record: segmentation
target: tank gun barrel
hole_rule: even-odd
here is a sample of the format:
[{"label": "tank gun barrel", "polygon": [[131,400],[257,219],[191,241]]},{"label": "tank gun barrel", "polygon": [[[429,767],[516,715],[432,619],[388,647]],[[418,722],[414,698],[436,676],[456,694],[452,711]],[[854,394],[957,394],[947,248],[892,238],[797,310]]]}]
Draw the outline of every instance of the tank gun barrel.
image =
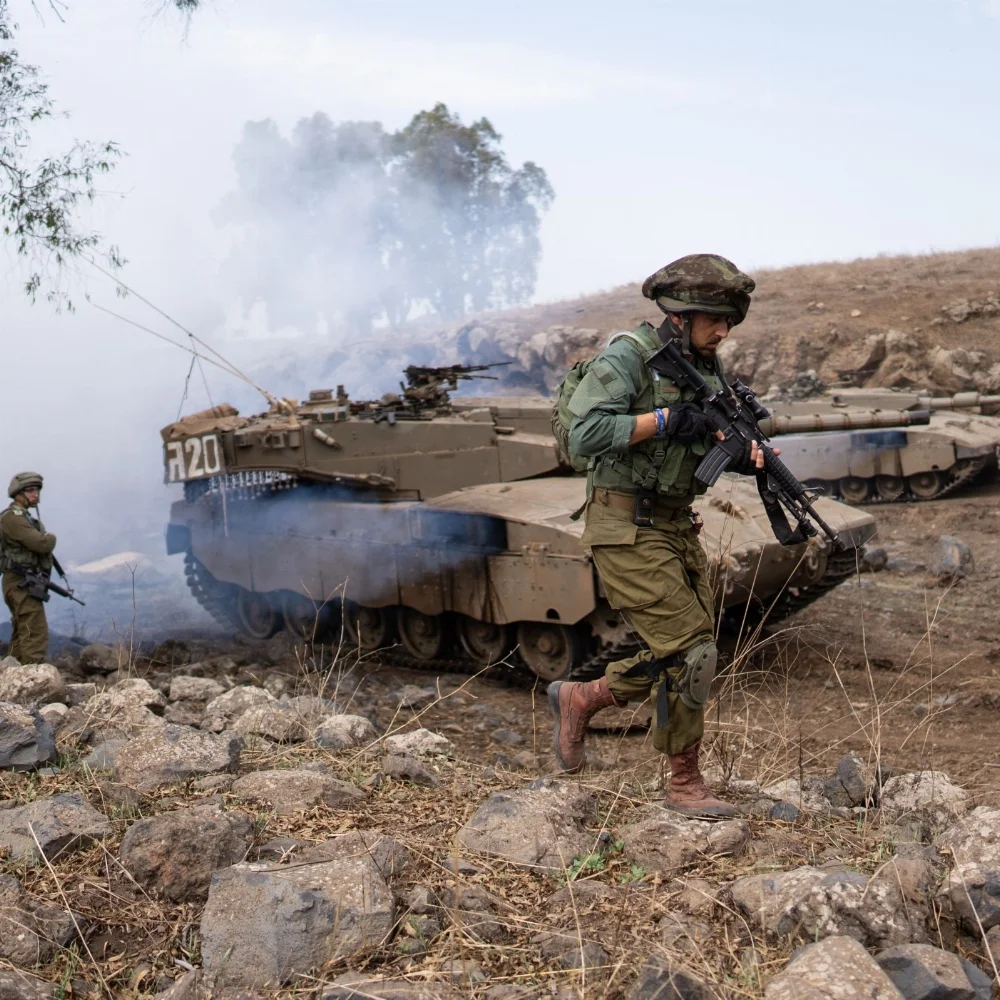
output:
[{"label": "tank gun barrel", "polygon": [[512,364],[512,360],[480,365],[424,366],[409,365],[405,370],[407,380],[410,385],[422,385],[432,382],[449,382],[453,383],[459,380],[486,379],[496,380],[499,376],[473,374]]},{"label": "tank gun barrel", "polygon": [[760,421],[761,429],[770,436],[804,433],[815,433],[831,431],[879,429],[929,424],[931,414],[930,409],[915,410],[896,410],[846,411],[811,414],[773,415]]},{"label": "tank gun barrel", "polygon": [[960,392],[949,396],[941,397],[921,396],[918,404],[923,408],[931,410],[940,410],[963,409],[985,406],[1000,406],[1000,395],[986,395],[973,392]]}]

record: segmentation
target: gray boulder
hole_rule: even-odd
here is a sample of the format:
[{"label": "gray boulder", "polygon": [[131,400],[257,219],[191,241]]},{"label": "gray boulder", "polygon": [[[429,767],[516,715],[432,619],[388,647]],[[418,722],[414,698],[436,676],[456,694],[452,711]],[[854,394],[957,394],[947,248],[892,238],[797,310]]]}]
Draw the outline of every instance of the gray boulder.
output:
[{"label": "gray boulder", "polygon": [[319,723],[315,735],[316,742],[331,750],[343,750],[365,745],[377,739],[378,733],[370,721],[362,716],[346,714],[333,714],[328,716]]},{"label": "gray boulder", "polygon": [[82,706],[92,697],[97,694],[97,685],[93,683],[71,683],[66,685],[66,704],[70,707]]},{"label": "gray boulder", "polygon": [[237,779],[230,789],[240,800],[268,804],[280,815],[287,815],[321,806],[333,809],[350,808],[365,800],[365,794],[354,786],[322,771],[294,769],[253,772]]},{"label": "gray boulder", "polygon": [[389,777],[428,787],[433,787],[439,784],[438,778],[420,760],[407,756],[386,755],[381,762],[382,773]]},{"label": "gray boulder", "polygon": [[138,821],[129,828],[120,846],[119,857],[124,867],[141,887],[153,895],[160,895],[174,903],[205,901],[213,872],[244,860],[251,841],[252,821],[242,812],[221,812],[215,804],[169,812]]},{"label": "gray boulder", "polygon": [[158,728],[129,739],[116,750],[115,773],[118,782],[140,791],[150,792],[164,785],[206,775],[238,771],[243,740],[232,732],[217,735],[198,731],[188,727],[166,724]]},{"label": "gray boulder", "polygon": [[67,945],[76,933],[73,917],[63,909],[35,900],[26,894],[17,879],[9,875],[0,875],[0,958],[18,966],[30,966],[47,963],[59,948]]},{"label": "gray boulder", "polygon": [[96,643],[83,647],[80,651],[77,663],[78,668],[84,673],[108,673],[118,669],[128,657],[120,659],[117,651],[106,645]]},{"label": "gray boulder", "polygon": [[927,906],[904,905],[899,883],[894,871],[886,871],[873,879],[856,872],[832,872],[806,866],[773,875],[751,875],[737,880],[729,889],[733,906],[750,924],[776,936],[815,939],[832,935],[846,935],[870,946],[888,946],[926,938]]},{"label": "gray boulder", "polygon": [[0,809],[0,847],[6,847],[15,859],[36,863],[40,861],[39,852],[49,861],[99,840],[105,839],[110,833],[110,825],[104,815],[96,810],[79,794],[59,794],[7,809]]},{"label": "gray boulder", "polygon": [[944,772],[923,771],[902,774],[888,779],[882,789],[880,802],[884,821],[919,826],[924,838],[950,825],[968,810],[968,795],[961,787],[955,786]]},{"label": "gray boulder", "polygon": [[905,944],[883,951],[876,958],[878,964],[907,1000],[979,1000],[959,956],[928,944]]},{"label": "gray boulder", "polygon": [[938,836],[934,842],[937,849],[950,855],[954,864],[940,885],[939,896],[947,904],[957,921],[970,933],[977,936],[983,931],[989,931],[1000,925],[1000,809],[980,806],[970,812]]},{"label": "gray boulder", "polygon": [[906,1000],[901,993],[861,944],[851,938],[834,936],[803,948],[778,976],[771,980],[764,992],[766,1000]]},{"label": "gray boulder", "polygon": [[50,663],[9,666],[0,676],[0,701],[29,705],[40,705],[64,701],[66,696],[66,684],[59,670]]},{"label": "gray boulder", "polygon": [[8,702],[0,702],[0,770],[30,771],[46,765],[56,759],[55,735],[51,725],[34,709]]},{"label": "gray boulder", "polygon": [[298,714],[291,708],[278,702],[250,708],[236,719],[232,726],[233,730],[243,736],[256,735],[277,743],[301,742],[307,737],[306,728]]},{"label": "gray boulder", "polygon": [[647,873],[670,873],[696,862],[703,863],[713,857],[734,857],[743,853],[750,841],[750,829],[744,820],[713,822],[684,817],[659,805],[642,807],[634,813],[632,821],[620,831],[627,855],[632,862],[641,865]]},{"label": "gray boulder", "polygon": [[52,1000],[54,989],[53,984],[44,981],[21,971],[6,971],[0,970],[0,1000]]},{"label": "gray boulder", "polygon": [[220,683],[210,678],[196,677],[184,675],[176,675],[171,680],[168,697],[169,702],[183,701],[208,702],[224,693],[225,689]]},{"label": "gray boulder", "polygon": [[232,727],[236,720],[250,709],[276,704],[277,700],[266,689],[250,685],[242,685],[231,689],[209,701],[205,708],[205,714],[200,728],[213,732],[222,732]]},{"label": "gray boulder", "polygon": [[457,833],[457,841],[463,847],[471,851],[502,858],[513,863],[543,870],[567,870],[576,856],[592,852],[596,847],[596,836],[584,829],[584,820],[594,818],[596,807],[595,797],[577,784],[542,778],[523,788],[492,794]]},{"label": "gray boulder", "polygon": [[392,892],[371,858],[364,854],[326,862],[277,867],[262,864],[240,864],[214,874],[201,922],[203,965],[218,987],[235,986],[258,989],[279,986],[328,963],[360,958],[377,950],[392,931],[395,916]]}]

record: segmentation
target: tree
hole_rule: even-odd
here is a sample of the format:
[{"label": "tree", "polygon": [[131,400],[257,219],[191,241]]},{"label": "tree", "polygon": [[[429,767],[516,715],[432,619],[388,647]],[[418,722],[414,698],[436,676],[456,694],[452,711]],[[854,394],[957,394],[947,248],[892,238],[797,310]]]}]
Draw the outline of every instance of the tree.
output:
[{"label": "tree", "polygon": [[[96,196],[95,178],[111,171],[122,153],[116,143],[76,141],[64,154],[33,159],[30,150],[33,130],[40,123],[58,116],[46,84],[39,81],[39,67],[23,62],[13,44],[19,26],[11,17],[7,0],[0,0],[0,215],[4,235],[13,245],[16,255],[26,260],[29,267],[24,289],[33,302],[43,288],[47,301],[72,308],[72,302],[59,285],[59,277],[69,260],[94,254],[114,269],[123,263],[116,247],[107,244],[102,235],[81,225],[77,215],[81,202],[91,202]],[[200,5],[201,0],[171,0],[169,5],[188,15]],[[65,6],[58,0],[50,0],[50,8],[61,21]]]},{"label": "tree", "polygon": [[534,291],[540,247],[538,236],[540,217],[554,195],[543,170],[531,162],[513,170],[501,149],[501,137],[486,118],[467,126],[443,104],[417,114],[405,128],[390,136],[378,122],[334,122],[322,112],[300,121],[286,140],[272,121],[248,123],[234,154],[239,186],[218,208],[216,221],[234,227],[236,239],[225,271],[251,299],[264,301],[274,322],[367,330],[379,319],[396,326],[415,312],[433,311],[451,319],[467,311],[525,303]]}]

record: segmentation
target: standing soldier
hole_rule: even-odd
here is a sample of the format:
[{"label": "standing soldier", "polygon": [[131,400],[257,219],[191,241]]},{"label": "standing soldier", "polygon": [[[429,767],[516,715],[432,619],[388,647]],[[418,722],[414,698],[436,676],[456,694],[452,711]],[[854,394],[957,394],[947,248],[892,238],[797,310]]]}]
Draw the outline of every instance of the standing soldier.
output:
[{"label": "standing soldier", "polygon": [[36,663],[44,661],[48,645],[48,629],[42,597],[32,593],[25,586],[25,572],[42,574],[46,577],[51,573],[56,536],[46,532],[40,520],[31,514],[31,508],[37,507],[44,478],[39,473],[23,472],[14,476],[10,483],[8,493],[13,502],[0,516],[0,539],[2,546],[3,595],[11,614],[12,632],[9,653],[23,663]]},{"label": "standing soldier", "polygon": [[[755,282],[724,257],[699,253],[678,259],[650,276],[642,286],[643,295],[655,301],[667,317],[658,329],[645,322],[631,333],[617,336],[591,363],[571,399],[570,450],[589,459],[584,544],[590,546],[608,601],[622,612],[650,649],[609,666],[601,679],[586,683],[555,681],[547,690],[555,722],[554,746],[557,759],[566,772],[577,772],[585,761],[584,736],[589,719],[602,708],[649,695],[655,705],[653,745],[669,758],[672,778],[663,804],[683,814],[712,818],[734,815],[734,807],[714,797],[703,780],[698,764],[706,704],[717,663],[712,592],[707,578],[707,559],[698,539],[700,520],[689,505],[706,488],[693,477],[699,461],[712,445],[714,428],[691,394],[650,370],[645,362],[668,340],[674,339],[714,389],[726,389],[716,349],[747,313]],[[737,471],[749,474],[763,467],[764,455],[754,442]]]}]

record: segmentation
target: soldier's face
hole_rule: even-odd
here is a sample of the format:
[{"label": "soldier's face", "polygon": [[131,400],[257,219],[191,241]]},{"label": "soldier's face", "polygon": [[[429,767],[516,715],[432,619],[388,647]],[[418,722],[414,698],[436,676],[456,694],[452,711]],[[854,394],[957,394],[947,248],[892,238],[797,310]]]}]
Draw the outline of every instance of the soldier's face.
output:
[{"label": "soldier's face", "polygon": [[39,487],[29,487],[23,491],[21,495],[25,498],[25,507],[32,507],[37,506],[39,500],[40,492]]},{"label": "soldier's face", "polygon": [[730,329],[728,317],[699,312],[693,312],[691,316],[691,333],[690,338],[692,348],[702,355],[714,355],[719,345],[727,338]]}]

